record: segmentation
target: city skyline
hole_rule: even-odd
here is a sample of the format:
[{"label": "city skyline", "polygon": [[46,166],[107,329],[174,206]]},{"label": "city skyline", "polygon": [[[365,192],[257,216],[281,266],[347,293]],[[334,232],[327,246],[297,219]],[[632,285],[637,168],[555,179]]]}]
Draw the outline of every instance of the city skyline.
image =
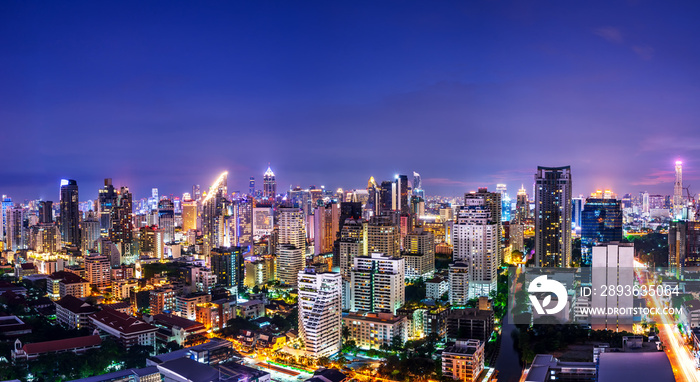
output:
[{"label": "city skyline", "polygon": [[76,179],[86,190],[98,187],[106,176],[142,195],[153,186],[174,194],[187,191],[192,184],[208,184],[220,171],[229,170],[231,189],[244,191],[250,175],[260,181],[268,162],[274,167],[280,191],[294,185],[324,184],[328,188],[360,188],[369,176],[385,180],[397,173],[421,172],[427,194],[451,195],[506,182],[512,195],[521,184],[531,184],[536,166],[572,166],[574,196],[599,188],[611,188],[620,194],[642,192],[671,194],[674,160],[683,159],[685,184],[697,185],[698,124],[700,112],[690,100],[697,97],[699,52],[690,38],[699,33],[696,3],[651,5],[633,2],[614,4],[600,2],[598,6],[563,4],[546,5],[485,3],[406,4],[400,11],[385,3],[353,8],[338,4],[281,4],[268,8],[253,4],[219,3],[206,8],[188,4],[171,7],[143,4],[3,4],[0,19],[2,28],[0,116],[6,142],[5,153],[11,164],[2,168],[2,192],[18,199],[56,199],[55,186],[61,178]]}]

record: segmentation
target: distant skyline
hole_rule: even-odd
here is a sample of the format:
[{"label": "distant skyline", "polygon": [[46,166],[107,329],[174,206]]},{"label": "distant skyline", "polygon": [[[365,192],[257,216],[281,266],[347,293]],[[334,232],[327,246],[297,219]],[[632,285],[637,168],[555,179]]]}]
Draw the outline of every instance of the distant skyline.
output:
[{"label": "distant skyline", "polygon": [[587,194],[598,188],[609,188],[620,195],[645,191],[667,195],[673,193],[674,161],[684,161],[684,184],[700,194],[700,102],[700,45],[695,41],[700,32],[700,3],[590,2],[585,3],[501,1],[449,2],[282,2],[128,3],[71,2],[0,2],[0,112],[3,164],[0,168],[0,192],[20,202],[26,199],[58,200],[60,178],[77,179],[82,200],[95,199],[103,178],[113,177],[115,186],[128,185],[138,199],[149,195],[153,186],[165,194],[180,195],[196,183],[206,189],[222,171],[229,170],[229,189],[246,192],[249,176],[254,176],[261,189],[263,173],[270,162],[282,194],[290,185],[364,188],[370,175],[378,181],[392,179],[394,174],[421,173],[427,195],[455,195],[484,186],[506,183],[512,197],[523,183],[530,194],[536,166],[572,166],[573,195]]}]

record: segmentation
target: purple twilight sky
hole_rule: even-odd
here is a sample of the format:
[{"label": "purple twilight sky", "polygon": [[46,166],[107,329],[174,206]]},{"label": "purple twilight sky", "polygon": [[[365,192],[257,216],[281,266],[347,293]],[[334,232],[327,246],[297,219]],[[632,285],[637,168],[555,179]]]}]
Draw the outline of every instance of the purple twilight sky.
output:
[{"label": "purple twilight sky", "polygon": [[82,199],[94,199],[103,177],[112,177],[116,186],[128,185],[139,199],[158,186],[162,194],[183,194],[196,182],[206,188],[222,170],[229,170],[229,190],[246,190],[250,175],[259,181],[269,162],[277,175],[279,191],[291,185],[362,188],[371,174],[380,181],[399,173],[421,172],[427,194],[457,195],[477,187],[506,183],[512,196],[523,182],[530,192],[536,166],[572,165],[575,195],[607,187],[619,193],[672,193],[673,163],[678,157],[684,161],[684,181],[700,193],[700,43],[700,2],[603,1],[599,2],[538,1],[378,2],[229,2],[154,1],[142,2],[46,2],[8,1],[0,3],[0,114],[2,166],[0,170],[0,192],[19,200],[39,198],[57,200],[60,178],[77,179]]}]

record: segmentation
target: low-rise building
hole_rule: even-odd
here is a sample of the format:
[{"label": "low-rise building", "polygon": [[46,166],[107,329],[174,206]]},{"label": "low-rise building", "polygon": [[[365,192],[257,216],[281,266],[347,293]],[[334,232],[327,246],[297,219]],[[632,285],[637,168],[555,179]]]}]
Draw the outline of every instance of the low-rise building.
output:
[{"label": "low-rise building", "polygon": [[696,299],[683,302],[679,316],[680,322],[689,329],[700,327],[700,301]]},{"label": "low-rise building", "polygon": [[462,309],[454,309],[450,311],[446,318],[447,324],[447,336],[449,340],[455,340],[461,338],[477,339],[483,342],[487,342],[491,336],[494,326],[494,312],[490,309],[468,308]]},{"label": "low-rise building", "polygon": [[150,311],[152,315],[159,314],[165,312],[171,312],[175,310],[175,301],[176,303],[175,295],[175,291],[171,288],[166,287],[155,289],[150,291],[149,302],[150,300]]},{"label": "low-rise building", "polygon": [[253,320],[265,316],[265,306],[263,301],[257,300],[249,300],[251,301],[243,302],[239,303],[237,307],[237,316],[242,317],[249,320]]},{"label": "low-rise building", "polygon": [[52,273],[47,280],[47,292],[50,298],[57,299],[70,295],[79,298],[87,297],[90,293],[89,281],[72,272],[66,271],[60,271]]},{"label": "low-rise building", "polygon": [[174,341],[181,346],[188,346],[202,342],[205,338],[207,329],[203,324],[196,321],[189,320],[185,318],[172,315],[173,314],[158,314],[150,317],[148,322],[160,328],[156,334],[156,338],[163,343]]},{"label": "low-rise building", "polygon": [[468,340],[457,340],[454,345],[446,347],[442,354],[442,374],[447,377],[466,382],[476,382],[484,369],[484,342],[477,340],[470,339]]},{"label": "low-rise building", "polygon": [[182,317],[186,318],[190,320],[196,320],[196,305],[211,302],[211,295],[204,293],[192,293],[194,294],[176,296],[176,306],[175,311]]},{"label": "low-rise building", "polygon": [[156,342],[156,333],[158,328],[131,316],[106,308],[89,317],[92,326],[111,336],[122,346],[127,349],[135,345],[148,346],[155,348]]},{"label": "low-rise building", "polygon": [[402,346],[408,338],[409,326],[406,316],[395,316],[390,313],[379,313],[355,312],[353,313],[346,313],[342,315],[343,322],[343,326],[348,327],[350,334],[350,339],[354,340],[357,346],[364,349],[378,349],[384,346],[389,347],[393,345],[396,337]]},{"label": "low-rise building", "polygon": [[33,360],[43,355],[56,353],[71,352],[77,354],[81,354],[91,349],[95,349],[101,346],[102,340],[98,333],[95,331],[91,336],[75,337],[66,339],[51,341],[23,344],[18,338],[15,342],[11,353],[13,361],[28,361]]},{"label": "low-rise building", "polygon": [[0,336],[5,338],[10,337],[18,337],[32,332],[32,327],[24,322],[19,317],[15,316],[0,316]]},{"label": "low-rise building", "polygon": [[96,308],[90,304],[71,295],[67,295],[55,302],[56,308],[56,317],[59,324],[69,329],[78,329],[87,327],[89,323],[89,316],[97,312]]},{"label": "low-rise building", "polygon": [[448,281],[442,278],[438,277],[433,278],[425,281],[426,291],[426,299],[439,300],[449,289],[449,285]]}]

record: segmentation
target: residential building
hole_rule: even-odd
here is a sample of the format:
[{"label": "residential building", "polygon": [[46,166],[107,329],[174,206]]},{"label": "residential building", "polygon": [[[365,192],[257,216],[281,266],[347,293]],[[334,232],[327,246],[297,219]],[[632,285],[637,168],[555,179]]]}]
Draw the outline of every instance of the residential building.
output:
[{"label": "residential building", "polygon": [[468,340],[457,340],[454,345],[446,347],[442,354],[442,374],[453,379],[465,382],[477,382],[480,375],[484,369],[484,342],[478,340],[470,339]]},{"label": "residential building", "polygon": [[470,276],[469,273],[470,269],[469,265],[463,262],[456,262],[449,265],[448,282],[449,280],[449,301],[452,306],[465,306],[469,298],[469,280]]},{"label": "residential building", "polygon": [[[635,281],[634,270],[634,243],[613,243],[592,247],[592,285],[596,287],[604,285],[624,286],[628,285],[633,286]],[[591,307],[593,312],[599,309],[606,310],[604,314],[591,314],[591,329],[596,330],[626,331],[633,332],[633,316],[631,312],[634,297],[630,294],[619,295],[599,292],[591,295]],[[613,314],[606,314],[610,309]]]},{"label": "residential building", "polygon": [[425,231],[421,228],[416,228],[413,233],[408,233],[404,239],[404,251],[400,254],[405,260],[405,276],[409,279],[416,279],[420,278],[427,279],[433,276],[435,269],[435,241],[433,233],[429,231]]},{"label": "residential building", "polygon": [[450,311],[446,318],[447,326],[447,336],[449,340],[455,340],[464,338],[471,339],[476,339],[484,343],[488,342],[491,337],[494,327],[495,318],[493,309],[465,308],[463,309],[454,309]]},{"label": "residential building", "polygon": [[438,300],[446,293],[449,291],[449,282],[441,277],[435,277],[425,281],[426,291],[426,299]]},{"label": "residential building", "polygon": [[298,277],[299,298],[298,300],[299,334],[304,346],[305,351],[308,356],[315,358],[334,355],[341,350],[341,283],[342,279],[340,273],[328,272],[317,273],[313,268],[307,268],[299,272]]},{"label": "residential building", "polygon": [[380,253],[373,253],[369,256],[354,257],[354,268],[351,275],[352,297],[350,311],[388,312],[394,314],[405,302],[405,259],[398,257],[394,257]]},{"label": "residential building", "polygon": [[126,314],[106,308],[90,316],[91,325],[96,328],[101,332],[111,336],[123,347],[128,349],[135,345],[146,346],[152,347],[155,351],[156,338],[155,335],[158,330],[158,328]]},{"label": "residential building", "polygon": [[535,178],[535,266],[544,267],[571,267],[572,189],[572,179],[570,166],[558,167],[543,167],[539,166]]},{"label": "residential building", "polygon": [[582,265],[591,265],[591,260],[592,248],[597,245],[600,245],[611,242],[618,242],[622,241],[623,235],[623,230],[622,225],[623,221],[621,201],[616,199],[608,198],[587,198],[581,214],[581,239]]},{"label": "residential building", "polygon": [[59,324],[68,329],[79,329],[88,327],[89,321],[89,315],[97,312],[96,308],[90,304],[71,295],[67,295],[55,302],[56,310],[56,319]]},{"label": "residential building", "polygon": [[390,313],[353,312],[342,314],[343,326],[349,328],[350,334],[349,339],[354,340],[357,346],[363,349],[379,349],[396,345],[402,346],[408,338],[409,326],[407,316],[396,316]]},{"label": "residential building", "polygon": [[111,286],[111,268],[110,259],[106,256],[94,254],[85,258],[85,262],[86,276],[90,284],[102,289]]}]

